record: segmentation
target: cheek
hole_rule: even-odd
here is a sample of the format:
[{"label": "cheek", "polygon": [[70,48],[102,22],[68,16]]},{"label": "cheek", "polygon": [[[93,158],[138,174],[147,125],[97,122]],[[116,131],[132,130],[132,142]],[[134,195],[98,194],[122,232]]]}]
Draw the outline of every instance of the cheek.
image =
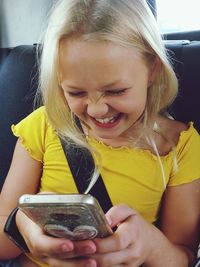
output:
[{"label": "cheek", "polygon": [[144,109],[145,105],[145,103],[144,102],[140,102],[136,101],[138,102],[131,100],[133,101],[126,101],[125,104],[121,104],[120,106],[120,103],[117,107],[117,104],[114,108],[120,112],[127,114],[134,113],[138,114],[137,113]]},{"label": "cheek", "polygon": [[84,105],[84,101],[83,101],[79,99],[75,99],[68,96],[69,97],[65,96],[67,102],[69,107],[72,112],[78,115],[80,115],[85,112],[86,106]]},{"label": "cheek", "polygon": [[136,94],[132,95],[127,96],[129,97],[124,97],[124,98],[119,100],[112,103],[112,108],[114,108],[114,109],[124,113],[139,112],[139,113],[144,110],[146,103],[146,98],[147,96],[146,91],[145,93],[137,95]]}]

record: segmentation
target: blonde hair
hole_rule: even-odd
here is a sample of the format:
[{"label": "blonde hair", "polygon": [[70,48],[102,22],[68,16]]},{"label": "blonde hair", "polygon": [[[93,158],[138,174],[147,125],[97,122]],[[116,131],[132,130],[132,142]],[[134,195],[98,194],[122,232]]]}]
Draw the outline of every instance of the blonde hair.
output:
[{"label": "blonde hair", "polygon": [[147,101],[142,122],[145,130],[152,126],[158,113],[163,113],[172,102],[177,94],[177,79],[166,54],[163,42],[159,33],[155,19],[148,5],[145,0],[63,0],[56,3],[50,16],[47,30],[42,44],[42,48],[40,76],[40,88],[43,102],[45,106],[49,121],[56,130],[60,136],[64,138],[68,137],[79,145],[91,149],[88,145],[85,137],[77,127],[64,97],[60,86],[58,77],[59,71],[59,64],[58,60],[60,43],[63,38],[70,38],[74,36],[86,41],[96,40],[103,41],[109,41],[127,47],[135,47],[151,67],[156,58],[160,61],[160,70],[148,91]]}]

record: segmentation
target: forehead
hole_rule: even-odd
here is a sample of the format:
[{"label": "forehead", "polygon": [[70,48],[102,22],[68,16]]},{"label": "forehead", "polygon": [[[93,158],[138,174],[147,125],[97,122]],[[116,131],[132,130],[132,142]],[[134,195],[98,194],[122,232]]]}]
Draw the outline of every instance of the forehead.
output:
[{"label": "forehead", "polygon": [[113,43],[109,41],[101,41],[91,40],[87,41],[76,38],[71,38],[69,39],[65,38],[60,41],[59,53],[60,61],[64,61],[66,58],[68,62],[72,62],[76,60],[76,59],[81,60],[88,60],[92,59],[92,60],[96,59],[96,61],[100,60],[109,59],[115,60],[127,57],[128,58],[130,58],[134,60],[142,60],[142,56],[140,54],[135,48],[131,47],[123,47],[117,44]]},{"label": "forehead", "polygon": [[60,73],[60,80],[66,80],[71,81],[79,84],[88,83],[92,86],[103,86],[103,84],[108,84],[113,82],[113,80],[129,80],[133,77],[141,77],[141,72],[143,76],[148,73],[148,69],[143,58],[140,54],[135,48],[129,47],[123,47],[114,43],[106,41],[86,41],[78,39],[63,39],[60,43],[59,63]]}]

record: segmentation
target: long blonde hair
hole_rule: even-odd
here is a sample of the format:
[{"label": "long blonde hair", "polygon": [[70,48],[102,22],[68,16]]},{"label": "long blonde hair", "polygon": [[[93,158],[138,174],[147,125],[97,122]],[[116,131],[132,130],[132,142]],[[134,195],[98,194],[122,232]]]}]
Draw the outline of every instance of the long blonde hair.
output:
[{"label": "long blonde hair", "polygon": [[177,79],[166,54],[163,42],[159,33],[155,19],[148,5],[145,0],[61,0],[56,3],[50,15],[47,29],[42,44],[42,48],[40,76],[40,85],[39,89],[41,93],[43,103],[46,107],[46,110],[49,121],[59,134],[64,138],[68,137],[79,145],[90,149],[85,137],[77,127],[64,97],[63,92],[60,86],[58,77],[59,71],[59,65],[58,61],[59,53],[59,46],[62,39],[77,36],[86,41],[95,40],[112,42],[127,47],[135,47],[146,60],[150,67],[157,58],[160,62],[161,68],[154,81],[148,91],[147,101],[142,122],[145,130],[151,126],[158,114],[164,111],[173,101],[177,93]]}]

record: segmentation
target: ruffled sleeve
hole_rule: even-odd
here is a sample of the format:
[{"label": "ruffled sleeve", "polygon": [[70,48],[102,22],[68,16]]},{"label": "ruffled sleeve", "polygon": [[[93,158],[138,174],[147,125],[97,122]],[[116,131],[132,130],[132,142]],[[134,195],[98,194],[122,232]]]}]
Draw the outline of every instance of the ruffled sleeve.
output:
[{"label": "ruffled sleeve", "polygon": [[45,109],[44,107],[41,107],[34,111],[24,119],[16,125],[12,125],[12,129],[13,133],[16,137],[19,137],[23,146],[30,154],[30,156],[36,160],[43,162],[43,158],[45,147],[45,139],[47,124]]},{"label": "ruffled sleeve", "polygon": [[196,130],[193,126],[193,123],[190,123],[190,125],[189,129],[181,133],[181,135],[178,144],[176,148],[177,163],[178,167],[176,171],[171,175],[168,185],[170,186],[174,186],[182,184],[191,182],[196,179],[200,178],[200,136]]}]

